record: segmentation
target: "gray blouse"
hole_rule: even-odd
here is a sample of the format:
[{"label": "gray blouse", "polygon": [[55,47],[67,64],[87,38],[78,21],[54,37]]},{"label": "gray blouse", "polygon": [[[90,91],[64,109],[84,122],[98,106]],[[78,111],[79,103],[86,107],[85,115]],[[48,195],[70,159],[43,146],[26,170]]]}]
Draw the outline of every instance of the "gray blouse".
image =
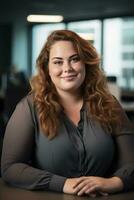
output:
[{"label": "gray blouse", "polygon": [[58,135],[54,139],[49,140],[42,131],[40,126],[36,109],[33,103],[32,95],[30,94],[19,102],[7,125],[4,141],[2,155],[2,176],[5,181],[15,186],[27,189],[35,190],[39,189],[63,192],[63,184],[67,178],[85,176],[97,176],[106,177],[117,176],[121,178],[124,183],[124,190],[129,190],[134,189],[134,135],[130,129],[129,122],[124,111],[121,108],[122,122],[122,128],[120,134],[113,136],[105,132],[97,121],[93,121],[92,119],[87,117],[86,109],[84,105],[80,112],[81,116],[80,122],[77,127],[62,111],[61,115],[61,121]]}]

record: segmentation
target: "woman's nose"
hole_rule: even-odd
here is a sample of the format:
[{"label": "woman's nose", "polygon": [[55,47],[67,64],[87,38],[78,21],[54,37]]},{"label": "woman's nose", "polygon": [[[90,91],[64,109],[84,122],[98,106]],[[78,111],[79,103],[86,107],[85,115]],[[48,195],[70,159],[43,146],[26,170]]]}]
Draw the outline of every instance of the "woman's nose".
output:
[{"label": "woman's nose", "polygon": [[67,60],[64,64],[64,72],[69,72],[73,70],[73,69],[70,62],[68,61]]}]

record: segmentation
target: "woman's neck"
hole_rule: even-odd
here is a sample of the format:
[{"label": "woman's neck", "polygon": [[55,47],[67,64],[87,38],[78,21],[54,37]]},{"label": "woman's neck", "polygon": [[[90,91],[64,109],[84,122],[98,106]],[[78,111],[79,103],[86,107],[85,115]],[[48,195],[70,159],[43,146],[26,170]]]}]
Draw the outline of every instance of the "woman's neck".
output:
[{"label": "woman's neck", "polygon": [[83,104],[83,98],[80,92],[74,93],[63,92],[59,94],[61,103],[64,108],[66,109],[67,108],[72,107],[77,104],[79,103]]},{"label": "woman's neck", "polygon": [[60,93],[60,100],[62,105],[64,109],[64,112],[73,123],[77,126],[80,120],[80,111],[83,105],[83,98],[81,94],[77,92],[76,94],[72,93],[67,93],[67,92],[63,94],[62,92],[62,96]]}]

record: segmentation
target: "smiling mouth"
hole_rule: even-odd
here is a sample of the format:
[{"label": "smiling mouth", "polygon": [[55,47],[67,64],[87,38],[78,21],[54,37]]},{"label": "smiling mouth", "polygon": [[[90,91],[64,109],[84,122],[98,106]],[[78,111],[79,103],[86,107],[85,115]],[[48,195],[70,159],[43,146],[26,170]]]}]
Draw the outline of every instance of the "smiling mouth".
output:
[{"label": "smiling mouth", "polygon": [[63,79],[72,79],[76,77],[78,75],[69,75],[67,76],[61,78]]}]

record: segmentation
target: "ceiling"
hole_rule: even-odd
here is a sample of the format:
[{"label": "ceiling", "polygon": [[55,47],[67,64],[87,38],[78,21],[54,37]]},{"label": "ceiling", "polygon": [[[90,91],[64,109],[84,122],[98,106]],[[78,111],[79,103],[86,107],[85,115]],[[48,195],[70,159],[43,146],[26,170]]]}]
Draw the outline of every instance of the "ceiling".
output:
[{"label": "ceiling", "polygon": [[30,14],[59,14],[64,16],[65,21],[71,20],[88,19],[119,16],[129,15],[134,15],[134,0],[91,0],[41,0],[1,0],[0,3],[0,15],[4,14],[6,10],[8,12],[8,16],[12,17],[21,15],[22,16]]}]

